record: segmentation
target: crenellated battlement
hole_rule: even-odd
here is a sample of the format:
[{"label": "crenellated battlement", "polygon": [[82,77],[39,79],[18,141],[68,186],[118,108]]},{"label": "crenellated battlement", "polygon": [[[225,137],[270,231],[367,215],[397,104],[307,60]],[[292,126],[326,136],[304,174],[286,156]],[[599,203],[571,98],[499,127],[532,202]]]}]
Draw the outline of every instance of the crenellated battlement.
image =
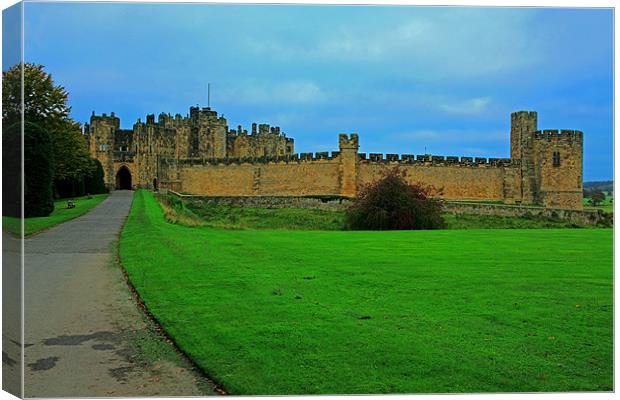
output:
[{"label": "crenellated battlement", "polygon": [[357,150],[359,147],[359,137],[357,133],[352,133],[349,135],[345,133],[341,133],[340,135],[339,133],[339,146],[342,150],[344,148],[349,149],[353,149]]},{"label": "crenellated battlement", "polygon": [[508,158],[491,158],[475,157],[439,156],[426,154],[422,155],[402,154],[402,155],[387,153],[389,154],[377,153],[358,153],[359,162],[368,163],[391,164],[405,164],[409,165],[413,164],[422,165],[447,166],[513,166],[518,164],[518,160],[512,160]]},{"label": "crenellated battlement", "polygon": [[227,133],[228,137],[233,139],[237,137],[266,137],[264,136],[278,137],[292,142],[294,140],[292,138],[288,138],[285,132],[281,131],[281,128],[278,126],[273,127],[268,124],[259,124],[253,123],[250,133],[240,125],[237,126],[237,129],[228,130]]},{"label": "crenellated battlement", "polygon": [[568,130],[564,129],[560,130],[556,129],[549,129],[545,130],[539,130],[534,132],[534,140],[545,140],[549,141],[554,140],[583,141],[583,132],[578,130]]},{"label": "crenellated battlement", "polygon": [[513,122],[520,119],[522,120],[531,121],[535,124],[537,120],[537,112],[535,111],[517,111],[511,113],[511,121]]},{"label": "crenellated battlement", "polygon": [[[358,161],[365,164],[377,163],[375,164],[406,165],[435,166],[490,167],[507,167],[519,165],[519,162],[508,158],[495,158],[443,156],[420,155],[402,154],[403,155],[394,154],[370,153],[368,159],[366,153],[358,153]],[[248,164],[286,163],[297,162],[338,161],[341,154],[340,150],[330,152],[305,152],[288,155],[278,156],[246,157],[206,158],[187,158],[178,160],[180,165],[191,165]]]},{"label": "crenellated battlement", "polygon": [[334,151],[332,152],[307,152],[288,155],[252,157],[237,157],[215,158],[187,158],[178,160],[179,165],[214,165],[247,164],[258,164],[281,163],[290,163],[294,162],[298,163],[307,162],[321,162],[338,160],[340,155],[339,151]]},{"label": "crenellated battlement", "polygon": [[113,125],[117,130],[120,126],[120,118],[113,112],[108,116],[107,113],[103,113],[97,116],[93,110],[90,120],[90,126],[93,126],[99,124]]}]

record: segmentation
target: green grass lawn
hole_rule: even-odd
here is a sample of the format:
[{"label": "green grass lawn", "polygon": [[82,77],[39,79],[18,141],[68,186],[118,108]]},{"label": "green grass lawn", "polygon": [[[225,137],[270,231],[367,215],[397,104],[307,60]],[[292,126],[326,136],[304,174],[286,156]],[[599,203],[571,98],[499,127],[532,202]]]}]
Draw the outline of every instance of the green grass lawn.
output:
[{"label": "green grass lawn", "polygon": [[611,229],[463,230],[370,232],[363,231],[233,230],[182,226],[165,222],[161,207],[151,193],[138,191],[121,237],[119,253],[130,278],[148,307],[180,347],[226,390],[235,394],[380,393],[457,392],[578,391],[612,390],[613,242]]},{"label": "green grass lawn", "polygon": [[[24,224],[25,236],[31,235],[40,231],[54,226],[80,216],[86,213],[106,198],[109,194],[93,195],[90,199],[83,197],[71,198],[75,201],[76,207],[71,209],[67,209],[67,201],[71,199],[61,199],[54,202],[54,210],[48,217],[38,217],[26,218]],[[3,229],[15,235],[19,235],[21,230],[19,218],[2,216]]]}]

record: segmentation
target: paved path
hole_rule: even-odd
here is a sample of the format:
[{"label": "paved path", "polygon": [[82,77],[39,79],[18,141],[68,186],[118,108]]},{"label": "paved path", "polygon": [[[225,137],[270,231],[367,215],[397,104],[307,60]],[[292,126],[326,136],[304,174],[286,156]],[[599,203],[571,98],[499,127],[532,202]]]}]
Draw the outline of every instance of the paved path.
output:
[{"label": "paved path", "polygon": [[121,228],[130,208],[132,195],[131,191],[117,191],[86,215],[60,225],[25,241],[25,397],[72,397],[178,395],[183,396],[213,394],[211,387],[171,345],[164,343],[138,309],[115,261],[115,246]]},{"label": "paved path", "polygon": [[22,357],[21,350],[21,302],[22,298],[21,289],[21,244],[19,240],[3,231],[2,236],[2,313],[2,388],[17,396],[21,396],[21,361]]}]

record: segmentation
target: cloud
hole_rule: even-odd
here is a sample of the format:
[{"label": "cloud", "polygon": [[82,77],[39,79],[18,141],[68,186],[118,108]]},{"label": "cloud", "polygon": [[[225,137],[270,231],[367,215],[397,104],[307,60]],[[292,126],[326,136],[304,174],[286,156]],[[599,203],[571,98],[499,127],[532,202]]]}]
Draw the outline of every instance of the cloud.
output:
[{"label": "cloud", "polygon": [[326,96],[319,86],[311,82],[289,82],[274,86],[273,90],[273,94],[276,98],[280,98],[292,102],[299,103],[318,102],[324,100]]},{"label": "cloud", "polygon": [[[414,110],[424,110],[428,113],[432,113],[441,116],[473,117],[486,116],[495,111],[498,105],[494,103],[492,96],[481,95],[476,87],[470,91],[475,95],[471,97],[465,97],[446,93],[450,89],[440,87],[424,90],[412,90],[411,85],[403,85],[403,88],[378,90],[372,93],[372,101],[383,106],[389,106],[390,109]],[[363,92],[346,94],[351,98],[362,98]]]},{"label": "cloud", "polygon": [[437,139],[441,137],[441,136],[440,132],[431,130],[416,130],[418,131],[413,131],[399,134],[398,136],[402,138],[409,139]]},{"label": "cloud", "polygon": [[298,126],[302,124],[306,124],[310,122],[306,114],[302,113],[292,112],[278,112],[280,113],[268,114],[263,114],[259,115],[255,118],[256,122],[261,123],[268,123],[274,126],[279,126],[286,130],[287,127]]},{"label": "cloud", "polygon": [[300,59],[312,62],[328,62],[385,64],[389,72],[406,70],[408,74],[433,78],[451,76],[485,76],[492,74],[512,72],[535,64],[540,61],[539,54],[540,47],[531,38],[529,23],[536,11],[526,10],[506,10],[466,8],[429,9],[415,10],[404,8],[399,18],[385,20],[381,23],[353,21],[344,21],[332,29],[327,29],[319,24],[305,40],[288,40],[286,36],[245,38],[250,51],[285,62],[296,62]]},{"label": "cloud", "polygon": [[467,100],[445,103],[439,104],[439,108],[446,112],[450,114],[471,115],[477,115],[487,111],[491,100],[489,97],[477,97],[475,98],[467,99]]},{"label": "cloud", "polygon": [[242,83],[236,82],[229,85],[225,85],[218,94],[219,101],[223,103],[234,104],[280,104],[284,103],[289,104],[312,104],[321,103],[329,99],[328,94],[319,87],[316,83],[309,81],[289,81],[270,84],[266,82],[250,82]]}]

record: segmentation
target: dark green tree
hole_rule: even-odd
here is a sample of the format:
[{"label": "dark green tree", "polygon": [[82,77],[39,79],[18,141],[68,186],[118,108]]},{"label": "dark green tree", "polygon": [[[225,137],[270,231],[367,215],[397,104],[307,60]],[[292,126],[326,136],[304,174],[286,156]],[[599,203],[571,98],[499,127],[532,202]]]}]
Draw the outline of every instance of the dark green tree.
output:
[{"label": "dark green tree", "polygon": [[53,169],[53,162],[52,145],[49,133],[37,125],[30,122],[25,122],[24,127],[24,171],[25,175],[24,194],[24,217],[37,217],[49,215],[54,209],[52,189]]},{"label": "dark green tree", "polygon": [[52,144],[55,162],[54,167],[54,184],[57,197],[68,197],[84,195],[84,180],[93,173],[94,164],[91,161],[85,139],[78,124],[68,119],[57,124],[54,128],[51,133]]},{"label": "dark green tree", "polygon": [[85,184],[85,192],[89,194],[96,194],[107,193],[108,189],[104,182],[104,173],[103,168],[99,160],[91,159],[92,167],[92,171],[89,176],[86,177],[84,182]]},{"label": "dark green tree", "polygon": [[8,126],[4,126],[2,137],[2,163],[3,173],[2,190],[3,208],[2,212],[4,216],[21,217],[22,204],[21,199],[22,190],[21,185],[21,169],[22,165],[21,160],[21,123],[17,122]]},{"label": "dark green tree", "polygon": [[605,193],[600,190],[596,189],[591,192],[590,197],[592,204],[596,206],[602,203],[606,198]]}]

